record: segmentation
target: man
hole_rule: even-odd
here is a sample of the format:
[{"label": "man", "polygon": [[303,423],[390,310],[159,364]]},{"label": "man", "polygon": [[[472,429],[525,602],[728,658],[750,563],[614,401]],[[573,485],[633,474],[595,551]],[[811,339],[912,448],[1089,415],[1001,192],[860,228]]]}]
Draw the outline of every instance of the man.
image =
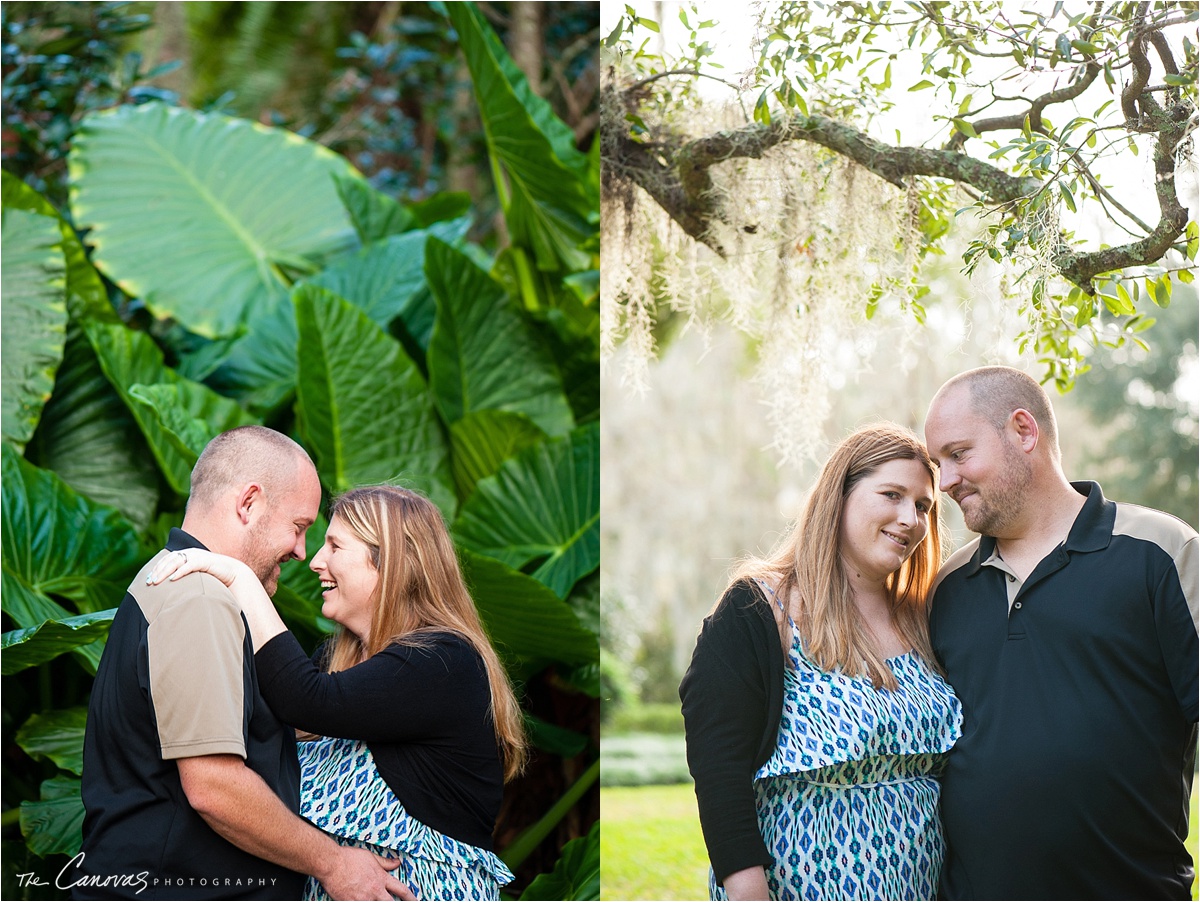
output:
[{"label": "man", "polygon": [[79,898],[301,898],[305,874],[314,874],[337,899],[413,898],[388,869],[397,865],[361,849],[346,848],[299,817],[299,772],[293,731],[277,719],[258,692],[250,634],[239,608],[226,587],[204,573],[150,587],[145,577],[159,557],[171,551],[202,547],[239,558],[253,568],[269,593],[276,591],[282,562],[305,558],[305,533],[318,514],[322,490],[313,464],[301,447],[277,431],[249,425],[215,437],[195,465],[182,529],[172,529],[166,549],[144,567],[119,605],[93,687],[86,726],[82,791],[86,812],[82,853],[59,881]]},{"label": "man", "polygon": [[982,535],[950,557],[939,575],[931,610],[932,645],[964,707],[963,736],[950,754],[942,786],[942,810],[947,846],[940,896],[946,899],[1188,899],[1194,871],[1184,840],[1197,737],[1197,534],[1169,514],[1106,500],[1096,482],[1069,482],[1063,474],[1053,411],[1043,389],[1029,376],[1007,367],[987,367],[960,374],[941,388],[929,408],[924,431],[930,454],[941,466],[940,487],[959,504],[968,527]]}]

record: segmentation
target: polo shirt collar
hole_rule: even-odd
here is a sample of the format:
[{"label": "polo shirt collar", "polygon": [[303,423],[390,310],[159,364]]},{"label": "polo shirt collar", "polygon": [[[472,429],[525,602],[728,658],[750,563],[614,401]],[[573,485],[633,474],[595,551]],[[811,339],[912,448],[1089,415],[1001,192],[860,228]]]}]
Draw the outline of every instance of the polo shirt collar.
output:
[{"label": "polo shirt collar", "polygon": [[[1091,481],[1071,482],[1072,487],[1087,498],[1073,524],[1063,547],[1066,552],[1086,552],[1102,550],[1110,544],[1116,513],[1116,503],[1106,500],[1098,483]],[[995,555],[997,542],[994,537],[981,535],[978,546],[967,567],[967,576],[973,576]]]},{"label": "polo shirt collar", "polygon": [[196,548],[207,550],[206,546],[194,537],[179,528],[172,527],[170,530],[165,547],[168,551],[176,551],[191,548]]}]

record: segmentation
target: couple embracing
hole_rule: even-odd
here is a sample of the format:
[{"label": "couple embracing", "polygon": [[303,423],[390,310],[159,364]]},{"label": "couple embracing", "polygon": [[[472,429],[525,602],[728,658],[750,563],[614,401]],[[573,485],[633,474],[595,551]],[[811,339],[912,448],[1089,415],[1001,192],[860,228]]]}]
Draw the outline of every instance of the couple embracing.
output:
[{"label": "couple embracing", "polygon": [[314,464],[298,443],[266,427],[245,426],[214,437],[195,464],[183,526],[172,530],[166,547],[143,568],[119,606],[96,677],[87,718],[83,766],[84,842],[72,880],[74,898],[495,899],[512,876],[491,847],[504,782],[520,772],[527,752],[519,706],[464,583],[452,543],[437,507],[418,493],[388,485],[357,488],[333,500],[323,545],[310,564],[323,583],[322,613],[341,628],[310,660],[271,604],[284,562],[306,558],[305,534],[318,517],[322,490]]},{"label": "couple embracing", "polygon": [[[1164,513],[1106,499],[1095,482],[1069,482],[1063,471],[1053,410],[1041,385],[1016,369],[987,367],[960,374],[941,388],[927,412],[924,441],[898,426],[867,427],[844,439],[828,460],[793,531],[769,558],[745,561],[704,625],[681,690],[691,769],[711,865],[710,896],[731,899],[1189,899],[1195,866],[1185,844],[1197,735],[1197,533]],[[941,563],[940,490],[956,501],[976,539]]]}]

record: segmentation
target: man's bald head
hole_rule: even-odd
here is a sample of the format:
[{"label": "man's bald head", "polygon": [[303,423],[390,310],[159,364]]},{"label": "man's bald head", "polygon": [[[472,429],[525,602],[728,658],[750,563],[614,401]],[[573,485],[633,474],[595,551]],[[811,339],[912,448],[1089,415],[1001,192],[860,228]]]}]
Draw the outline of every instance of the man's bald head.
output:
[{"label": "man's bald head", "polygon": [[1024,372],[1006,366],[986,366],[964,372],[947,381],[938,392],[930,406],[931,411],[937,405],[939,400],[959,390],[967,390],[971,410],[999,430],[1003,430],[1013,412],[1018,409],[1026,410],[1033,415],[1052,460],[1061,460],[1056,421],[1049,397],[1040,384]]},{"label": "man's bald head", "polygon": [[188,510],[208,508],[217,502],[224,493],[248,482],[259,483],[271,495],[294,483],[301,463],[311,464],[311,460],[303,448],[289,437],[263,426],[249,425],[224,432],[212,439],[202,452],[192,472]]}]

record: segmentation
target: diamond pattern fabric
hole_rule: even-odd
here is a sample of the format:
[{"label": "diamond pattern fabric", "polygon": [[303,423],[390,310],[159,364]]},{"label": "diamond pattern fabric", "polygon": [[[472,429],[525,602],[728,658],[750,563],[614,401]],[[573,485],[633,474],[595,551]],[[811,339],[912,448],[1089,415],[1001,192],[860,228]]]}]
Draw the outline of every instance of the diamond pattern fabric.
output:
[{"label": "diamond pattern fabric", "polygon": [[[755,793],[760,829],[775,862],[766,875],[772,900],[817,900],[934,899],[946,847],[938,815],[939,776],[946,754],[961,735],[962,709],[951,688],[915,652],[893,657],[887,662],[899,685],[895,691],[873,688],[869,678],[822,670],[806,656],[795,624],[785,677],[784,705],[775,753],[755,774]],[[710,871],[710,898],[726,899]],[[773,597],[770,588],[760,582],[766,597]]]}]

